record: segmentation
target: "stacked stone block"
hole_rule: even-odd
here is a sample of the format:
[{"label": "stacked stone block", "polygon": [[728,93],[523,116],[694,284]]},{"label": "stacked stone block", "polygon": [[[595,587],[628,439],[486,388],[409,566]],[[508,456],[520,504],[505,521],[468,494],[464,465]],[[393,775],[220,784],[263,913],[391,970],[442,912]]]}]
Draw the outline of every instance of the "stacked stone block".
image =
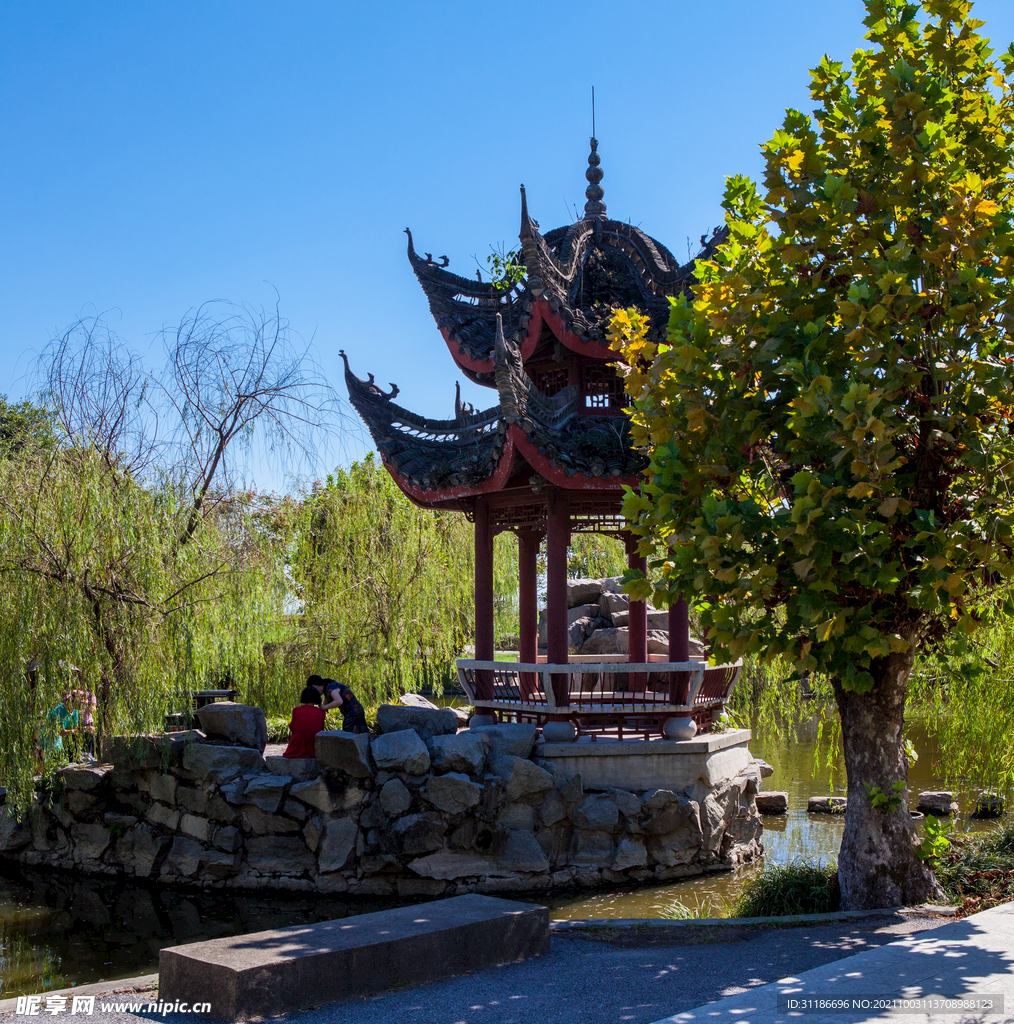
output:
[{"label": "stacked stone block", "polygon": [[384,896],[439,896],[473,892],[514,892],[664,881],[737,866],[759,856],[761,828],[755,800],[761,772],[753,761],[738,775],[710,788],[703,779],[683,791],[589,790],[578,775],[564,776],[554,764],[534,756],[536,729],[531,725],[497,725],[459,731],[456,716],[437,710],[389,706],[378,717],[384,732],[376,737],[325,731],[317,737],[315,762],[263,756],[257,748],[210,743],[202,733],[118,739],[107,745],[109,763],[65,768],[42,793],[24,821],[0,813],[0,850],[6,859],[103,876],[123,876],[197,887],[302,890]]}]

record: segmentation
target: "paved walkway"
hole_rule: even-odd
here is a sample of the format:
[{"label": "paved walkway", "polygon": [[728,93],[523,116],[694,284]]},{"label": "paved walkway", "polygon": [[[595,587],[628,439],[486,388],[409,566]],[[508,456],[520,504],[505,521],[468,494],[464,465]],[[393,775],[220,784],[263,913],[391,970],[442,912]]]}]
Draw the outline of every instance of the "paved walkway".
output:
[{"label": "paved walkway", "polygon": [[[528,961],[364,999],[356,999],[274,1019],[273,1024],[648,1024],[660,1017],[782,978],[795,970],[817,967],[919,930],[941,925],[940,918],[882,919],[754,931],[721,929],[722,933],[686,945],[677,936],[667,940],[665,930],[618,937],[622,945],[586,939],[554,937],[550,954]],[[136,1001],[130,995],[96,999],[95,1016],[64,1019],[119,1024],[162,1021],[166,1024],[195,1024],[195,1016],[113,1008],[115,1003]]]},{"label": "paved walkway", "polygon": [[[1005,1013],[912,1014],[897,1018],[907,1024],[1014,1023],[1014,903],[963,920],[941,923],[941,919],[871,920],[845,924],[763,930],[691,945],[658,944],[659,936],[650,937],[651,945],[618,945],[584,939],[554,937],[548,956],[367,999],[356,999],[274,1019],[276,1024],[665,1024],[771,1024],[775,1022],[854,1024],[887,1019],[893,1013],[793,1013],[778,1002],[790,998],[887,998],[908,995],[981,996],[991,994],[1005,996]],[[169,1024],[195,1024],[195,1016],[104,1007],[97,998],[95,1016],[76,1018],[111,1024],[138,1024],[157,1020]],[[0,1019],[26,1020],[21,1017],[0,1012]]]},{"label": "paved walkway", "polygon": [[[664,1018],[654,1024],[774,1024],[789,1021],[812,1024],[849,1024],[902,1019],[907,1024],[978,1022],[1014,1022],[1014,903],[1009,903],[922,934],[914,935],[716,1002]],[[932,1003],[937,996],[953,1003],[949,1010],[920,1009],[927,996]],[[857,1012],[825,1011],[827,1004],[870,1006]],[[875,1008],[885,998],[903,1001],[893,1010]]]}]

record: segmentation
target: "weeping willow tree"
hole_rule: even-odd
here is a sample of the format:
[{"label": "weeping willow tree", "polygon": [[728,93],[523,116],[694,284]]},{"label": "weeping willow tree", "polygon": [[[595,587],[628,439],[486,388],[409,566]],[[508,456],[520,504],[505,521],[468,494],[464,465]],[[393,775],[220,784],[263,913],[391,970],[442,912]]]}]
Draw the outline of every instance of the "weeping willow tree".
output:
[{"label": "weeping willow tree", "polygon": [[597,579],[621,576],[627,567],[626,553],[622,542],[614,536],[591,533],[579,533],[573,533],[568,550],[568,577],[573,578],[586,578]]},{"label": "weeping willow tree", "polygon": [[94,725],[98,735],[161,730],[165,713],[187,710],[191,691],[228,677],[241,685],[263,673],[263,638],[282,615],[287,588],[279,533],[264,529],[253,502],[233,485],[238,453],[262,435],[278,450],[306,448],[305,428],[317,427],[329,401],[326,389],[288,342],[286,325],[279,315],[205,306],[186,316],[177,329],[165,335],[166,366],[155,375],[96,319],[78,323],[57,340],[43,358],[42,410],[0,451],[0,661],[0,775],[11,803],[24,807],[31,798],[36,771],[49,772],[63,759],[61,729],[74,724],[66,694],[85,690],[97,700]]},{"label": "weeping willow tree", "polygon": [[[445,680],[452,663],[474,634],[472,527],[461,514],[419,509],[406,499],[371,453],[366,459],[334,474],[304,498],[295,524],[291,562],[291,586],[299,605],[292,637],[285,646],[289,662],[346,681],[369,706],[427,682],[438,685]],[[501,534],[495,547],[495,626],[498,637],[516,631],[517,551],[512,538]]]}]

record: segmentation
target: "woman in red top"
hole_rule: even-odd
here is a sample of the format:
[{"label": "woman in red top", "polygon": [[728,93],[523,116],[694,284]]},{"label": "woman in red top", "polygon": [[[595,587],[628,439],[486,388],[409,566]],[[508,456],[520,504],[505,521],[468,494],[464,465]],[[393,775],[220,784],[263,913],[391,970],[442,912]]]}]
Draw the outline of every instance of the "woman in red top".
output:
[{"label": "woman in red top", "polygon": [[294,708],[289,726],[290,730],[290,740],[282,756],[290,758],[315,758],[315,735],[325,728],[326,712],[320,708],[321,696],[314,687],[309,686],[303,689],[300,697],[301,705]]}]

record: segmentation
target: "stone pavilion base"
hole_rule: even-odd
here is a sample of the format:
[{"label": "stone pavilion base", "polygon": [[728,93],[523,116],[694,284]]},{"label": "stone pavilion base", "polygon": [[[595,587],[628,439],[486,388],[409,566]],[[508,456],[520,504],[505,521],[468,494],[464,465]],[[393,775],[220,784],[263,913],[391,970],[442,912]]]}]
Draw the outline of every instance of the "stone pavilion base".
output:
[{"label": "stone pavilion base", "polygon": [[604,789],[616,788],[638,791],[658,789],[677,791],[693,787],[700,781],[712,788],[744,771],[753,759],[748,749],[751,730],[737,730],[726,733],[707,734],[684,741],[654,740],[648,741],[599,739],[572,743],[544,743],[536,747],[536,755],[553,762],[564,775],[580,775],[585,788]]}]

